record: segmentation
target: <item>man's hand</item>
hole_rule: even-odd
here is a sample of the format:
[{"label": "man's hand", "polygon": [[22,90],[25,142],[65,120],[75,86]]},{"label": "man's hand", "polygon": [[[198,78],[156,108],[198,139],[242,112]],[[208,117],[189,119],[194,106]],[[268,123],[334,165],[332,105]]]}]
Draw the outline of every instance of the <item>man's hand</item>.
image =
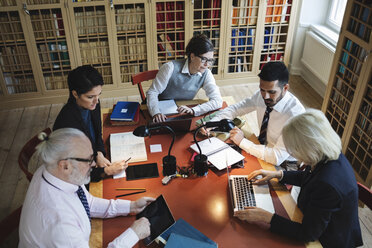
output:
[{"label": "man's hand", "polygon": [[260,208],[254,207],[245,207],[245,209],[243,210],[237,211],[234,215],[234,217],[236,217],[240,219],[241,220],[249,222],[263,222],[268,224],[270,223],[273,216],[273,214],[267,211]]},{"label": "man's hand", "polygon": [[105,174],[110,175],[115,175],[126,169],[128,167],[128,163],[124,160],[120,161],[114,162],[112,164],[104,168],[104,170]]},{"label": "man's hand", "polygon": [[141,240],[149,236],[150,236],[151,232],[150,231],[150,224],[149,220],[145,217],[143,217],[135,221],[134,222],[131,226],[132,229],[136,234],[140,240]]},{"label": "man's hand", "polygon": [[104,156],[102,152],[98,151],[97,153],[96,160],[96,165],[99,167],[103,167],[110,166],[111,164],[111,162],[106,158]]},{"label": "man's hand", "polygon": [[281,171],[270,171],[259,169],[261,170],[256,170],[252,172],[248,175],[248,180],[252,180],[253,182],[253,184],[263,184],[267,182],[273,178],[281,178],[283,172]]},{"label": "man's hand", "polygon": [[149,197],[143,197],[135,201],[131,201],[130,206],[130,213],[135,214],[139,213],[148,205],[152,202],[156,200],[155,198]]},{"label": "man's hand", "polygon": [[182,105],[177,108],[178,113],[183,114],[187,114],[194,115],[194,113],[193,109],[192,109],[185,105]]},{"label": "man's hand", "polygon": [[163,122],[168,118],[164,115],[165,114],[159,113],[153,116],[153,122],[157,123],[162,122]]},{"label": "man's hand", "polygon": [[230,138],[235,144],[239,146],[244,137],[244,133],[239,128],[235,127],[231,130],[230,131]]}]

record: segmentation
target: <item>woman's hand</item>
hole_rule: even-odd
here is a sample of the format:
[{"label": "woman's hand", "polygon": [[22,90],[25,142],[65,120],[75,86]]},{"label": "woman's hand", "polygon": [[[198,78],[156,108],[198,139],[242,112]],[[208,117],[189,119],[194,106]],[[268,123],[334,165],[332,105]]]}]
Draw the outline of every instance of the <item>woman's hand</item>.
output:
[{"label": "woman's hand", "polygon": [[157,123],[162,122],[163,122],[168,118],[164,115],[165,114],[159,113],[153,116],[153,122]]},{"label": "woman's hand", "polygon": [[149,197],[143,197],[135,201],[131,201],[130,206],[130,213],[134,214],[138,214],[139,213],[148,205],[152,202],[156,200],[155,198]]},{"label": "woman's hand", "polygon": [[236,217],[240,219],[241,220],[249,222],[263,222],[268,224],[270,223],[273,216],[273,214],[267,211],[260,208],[254,207],[245,207],[245,209],[243,210],[237,211],[234,215],[234,217]]},{"label": "woman's hand", "polygon": [[98,151],[97,153],[96,160],[96,165],[99,167],[106,167],[111,165],[111,162],[106,158],[104,156],[102,152]]},{"label": "woman's hand", "polygon": [[106,175],[115,175],[126,169],[128,167],[128,163],[125,160],[114,162],[108,166],[104,168],[104,171]]},{"label": "woman's hand", "polygon": [[182,105],[177,108],[178,113],[183,114],[187,114],[194,115],[194,113],[193,109],[192,109],[185,105]]},{"label": "woman's hand", "polygon": [[253,182],[253,184],[262,184],[267,182],[273,178],[281,178],[283,172],[281,171],[270,171],[264,170],[260,169],[262,170],[258,170],[251,172],[248,176],[248,180],[252,180]]}]

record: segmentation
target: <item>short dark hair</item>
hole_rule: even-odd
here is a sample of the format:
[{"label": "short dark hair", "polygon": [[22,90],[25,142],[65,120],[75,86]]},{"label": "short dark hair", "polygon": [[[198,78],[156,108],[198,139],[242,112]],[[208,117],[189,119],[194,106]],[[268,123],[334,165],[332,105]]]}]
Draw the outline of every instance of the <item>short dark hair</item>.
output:
[{"label": "short dark hair", "polygon": [[278,61],[275,61],[271,62],[267,62],[263,67],[261,71],[258,75],[259,76],[261,80],[268,81],[274,81],[278,80],[278,85],[281,89],[282,88],[288,83],[289,78],[289,74],[288,70],[286,66],[283,62]]},{"label": "short dark hair", "polygon": [[104,85],[103,78],[99,72],[93,67],[89,65],[84,65],[78,67],[71,71],[68,75],[68,83],[70,95],[70,98],[73,98],[72,91],[75,90],[79,96],[89,91],[93,88],[99,85]]},{"label": "short dark hair", "polygon": [[190,40],[186,48],[186,55],[189,57],[191,53],[193,53],[197,56],[208,52],[214,51],[214,47],[212,43],[209,39],[205,34],[197,34]]}]

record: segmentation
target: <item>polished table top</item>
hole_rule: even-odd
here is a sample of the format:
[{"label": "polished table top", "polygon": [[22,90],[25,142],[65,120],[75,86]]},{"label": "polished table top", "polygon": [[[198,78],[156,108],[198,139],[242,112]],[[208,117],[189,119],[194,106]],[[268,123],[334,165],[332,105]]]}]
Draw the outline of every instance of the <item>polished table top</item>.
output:
[{"label": "polished table top", "polygon": [[[155,198],[162,193],[166,200],[176,220],[182,218],[213,240],[218,243],[219,247],[245,247],[253,245],[255,247],[304,247],[303,243],[297,242],[272,233],[268,230],[268,226],[247,223],[234,217],[228,190],[226,170],[221,171],[210,169],[207,176],[201,177],[192,176],[188,178],[175,178],[167,185],[162,185],[162,169],[161,162],[163,156],[167,155],[171,139],[168,134],[145,137],[146,147],[149,161],[132,164],[150,163],[154,162],[158,163],[158,169],[161,176],[157,178],[128,181],[124,178],[120,179],[106,179],[98,183],[92,183],[92,194],[108,199],[114,198],[123,192],[114,190],[118,188],[147,188],[145,193],[128,196],[121,199],[135,200],[143,196],[150,196]],[[135,215],[103,220],[93,220],[92,227],[91,246],[100,247],[102,243],[104,247],[129,227],[135,219]],[[296,221],[301,221],[302,215],[286,188],[275,181],[271,183],[271,192],[276,213]],[[177,134],[175,143],[171,154],[177,157],[177,166],[190,166],[192,153],[189,147],[193,141],[192,132],[185,134]],[[261,168],[274,170],[273,166],[242,151],[245,158],[245,168],[231,170],[231,174],[247,174],[252,171]],[[109,133],[125,132],[133,130],[136,126],[110,126],[108,119],[107,113],[103,119],[103,138],[109,151]],[[149,148],[151,144],[162,144],[162,153],[150,153]],[[139,242],[135,247],[144,247],[143,243]],[[141,117],[140,125],[147,122]],[[156,243],[150,246],[157,247]]]}]

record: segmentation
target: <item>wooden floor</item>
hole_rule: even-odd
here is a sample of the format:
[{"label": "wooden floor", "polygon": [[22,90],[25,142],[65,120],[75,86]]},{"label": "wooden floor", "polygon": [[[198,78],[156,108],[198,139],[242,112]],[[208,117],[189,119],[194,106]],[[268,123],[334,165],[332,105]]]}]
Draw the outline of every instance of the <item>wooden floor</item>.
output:
[{"label": "wooden floor", "polygon": [[[18,155],[23,145],[33,136],[46,127],[52,127],[56,117],[63,105],[64,104],[53,104],[40,106],[0,111],[0,194],[2,199],[0,202],[0,221],[15,209],[22,205],[27,189],[29,183],[24,175],[19,168],[17,163]],[[290,91],[299,98],[302,103],[307,107],[321,109],[322,99],[301,77],[295,76],[291,76],[290,81]],[[236,102],[250,96],[258,89],[258,83],[254,84],[238,85],[220,87],[222,96],[233,96]],[[362,209],[361,215],[367,216],[360,219],[363,232],[368,238],[364,238],[366,244],[364,247],[372,247],[372,236],[371,232],[372,220],[371,211],[368,209]],[[101,103],[102,107],[111,107],[117,100],[134,100],[139,101],[139,96],[132,96],[119,98],[101,99]],[[12,234],[0,247],[17,247],[18,237],[18,231]],[[257,121],[254,113],[249,116],[252,121],[252,130],[258,135]],[[204,91],[197,94],[197,98],[205,98]]]}]

